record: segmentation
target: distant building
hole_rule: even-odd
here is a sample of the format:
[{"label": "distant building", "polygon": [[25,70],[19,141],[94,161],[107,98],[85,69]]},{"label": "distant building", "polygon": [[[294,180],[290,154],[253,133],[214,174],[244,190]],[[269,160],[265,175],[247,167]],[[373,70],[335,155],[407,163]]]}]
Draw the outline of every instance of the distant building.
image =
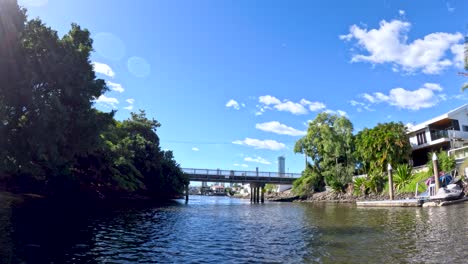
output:
[{"label": "distant building", "polygon": [[[285,157],[283,156],[279,156],[278,159],[278,173],[280,177],[284,177],[287,176],[286,174]],[[292,185],[277,185],[277,192],[282,192],[286,190],[288,190],[292,188]]]},{"label": "distant building", "polygon": [[279,156],[278,159],[278,172],[280,176],[284,176],[286,172],[285,169],[285,157],[283,156]]},{"label": "distant building", "polygon": [[450,111],[442,115],[416,125],[409,128],[408,134],[412,150],[412,159],[414,167],[424,165],[428,162],[428,153],[443,150],[455,153],[458,160],[462,160],[468,157],[468,104],[467,104]]}]

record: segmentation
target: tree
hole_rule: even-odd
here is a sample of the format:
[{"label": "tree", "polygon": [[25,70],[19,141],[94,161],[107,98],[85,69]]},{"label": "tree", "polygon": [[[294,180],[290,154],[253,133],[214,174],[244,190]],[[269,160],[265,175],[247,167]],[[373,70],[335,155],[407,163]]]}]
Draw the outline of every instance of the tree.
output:
[{"label": "tree", "polygon": [[92,106],[92,101],[105,92],[107,88],[104,81],[96,78],[90,59],[92,44],[89,32],[74,24],[69,32],[60,39],[57,32],[46,26],[38,19],[26,21],[25,11],[20,9],[14,0],[2,0],[0,31],[3,36],[1,41],[2,58],[0,68],[0,131],[2,135],[0,159],[0,174],[14,176],[16,180],[29,182],[31,186],[41,184],[46,189],[67,177],[72,178],[73,167],[79,157],[85,155],[97,145],[101,128],[100,115]]},{"label": "tree", "polygon": [[375,173],[386,172],[388,162],[394,167],[398,164],[408,163],[411,151],[411,146],[408,138],[406,134],[406,127],[401,123],[397,123],[392,122],[388,123],[380,124],[371,129],[366,128],[357,134],[355,140],[355,157],[362,165],[367,173]]},{"label": "tree", "polygon": [[103,113],[93,107],[93,101],[108,90],[104,80],[97,79],[90,60],[90,56],[93,49],[89,31],[73,23],[69,32],[60,38],[57,32],[43,24],[40,19],[27,20],[25,10],[18,7],[16,0],[0,0],[0,180],[20,191],[40,193],[58,197],[68,196],[73,197],[88,196],[102,198],[122,197],[136,194],[150,196],[156,198],[171,198],[181,193],[184,185],[188,183],[188,177],[182,172],[171,151],[161,151],[157,129],[160,125],[156,120],[147,118],[145,112],[132,113],[130,118],[121,122],[114,119],[115,112]]},{"label": "tree", "polygon": [[345,186],[349,183],[354,172],[355,166],[353,155],[353,124],[344,116],[331,115],[325,112],[319,114],[309,125],[307,135],[297,142],[295,148],[295,152],[304,153],[312,159],[312,170],[318,175],[315,177],[321,177],[325,179],[326,184],[337,190],[344,190]]}]

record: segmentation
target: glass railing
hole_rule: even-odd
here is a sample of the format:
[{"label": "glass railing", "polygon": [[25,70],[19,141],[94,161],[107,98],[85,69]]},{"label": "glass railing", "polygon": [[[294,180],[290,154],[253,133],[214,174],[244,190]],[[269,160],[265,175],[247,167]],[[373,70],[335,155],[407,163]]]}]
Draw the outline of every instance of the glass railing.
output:
[{"label": "glass railing", "polygon": [[432,141],[437,140],[442,138],[446,138],[450,137],[448,135],[448,131],[446,130],[432,130],[430,131],[431,139]]}]

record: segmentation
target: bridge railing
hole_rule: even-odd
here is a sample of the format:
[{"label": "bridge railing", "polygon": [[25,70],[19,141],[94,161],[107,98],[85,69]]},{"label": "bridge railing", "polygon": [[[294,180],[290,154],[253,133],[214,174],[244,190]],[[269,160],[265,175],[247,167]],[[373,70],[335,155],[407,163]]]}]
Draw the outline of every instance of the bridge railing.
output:
[{"label": "bridge railing", "polygon": [[214,169],[216,170],[210,169],[202,169],[186,168],[182,168],[183,172],[188,174],[199,175],[210,175],[223,176],[230,177],[228,176],[251,177],[267,177],[290,178],[298,178],[302,175],[298,173],[286,173],[270,172],[244,171],[226,170]]}]

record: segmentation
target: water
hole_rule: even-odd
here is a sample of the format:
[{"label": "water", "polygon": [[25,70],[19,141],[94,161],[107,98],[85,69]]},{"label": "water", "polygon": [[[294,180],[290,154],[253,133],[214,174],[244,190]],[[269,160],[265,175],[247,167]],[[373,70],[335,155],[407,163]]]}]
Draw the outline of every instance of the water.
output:
[{"label": "water", "polygon": [[12,208],[5,205],[0,210],[0,256],[3,263],[226,263],[465,263],[468,259],[468,204],[437,208],[384,208],[380,209],[358,208],[350,205],[283,203],[250,204],[248,200],[232,199],[224,197],[191,196],[188,206],[181,201],[154,208],[92,212],[48,211],[43,208]]}]

